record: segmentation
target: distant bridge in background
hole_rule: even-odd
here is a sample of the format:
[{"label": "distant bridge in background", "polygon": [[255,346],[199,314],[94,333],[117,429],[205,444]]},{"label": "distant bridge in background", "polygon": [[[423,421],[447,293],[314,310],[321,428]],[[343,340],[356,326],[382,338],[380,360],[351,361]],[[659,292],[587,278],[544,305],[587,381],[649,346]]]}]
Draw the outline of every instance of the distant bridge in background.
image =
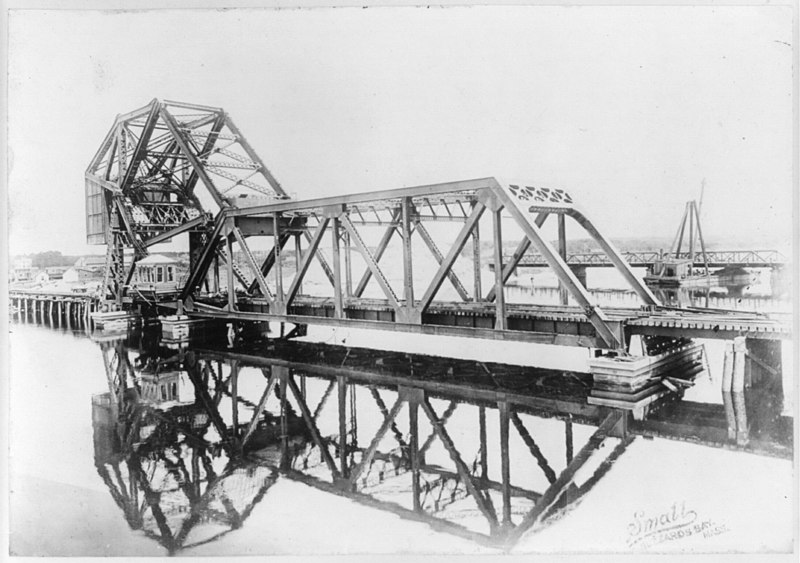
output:
[{"label": "distant bridge in background", "polygon": [[[777,250],[718,250],[705,252],[709,268],[739,267],[762,268],[781,268],[788,263],[787,257]],[[613,263],[605,253],[599,252],[567,254],[566,263],[571,266],[598,267],[614,267]],[[622,251],[621,254],[631,267],[651,267],[655,261],[669,256],[675,258],[674,254],[669,254],[658,251],[640,251],[636,252]],[[517,267],[548,267],[548,263],[542,255],[537,253],[530,253],[524,255],[517,263]],[[704,265],[701,252],[694,252],[694,265],[700,268]],[[678,254],[677,259],[691,259],[690,252],[683,252]],[[513,256],[507,255],[504,263],[512,262]],[[490,267],[495,267],[493,262]]]}]

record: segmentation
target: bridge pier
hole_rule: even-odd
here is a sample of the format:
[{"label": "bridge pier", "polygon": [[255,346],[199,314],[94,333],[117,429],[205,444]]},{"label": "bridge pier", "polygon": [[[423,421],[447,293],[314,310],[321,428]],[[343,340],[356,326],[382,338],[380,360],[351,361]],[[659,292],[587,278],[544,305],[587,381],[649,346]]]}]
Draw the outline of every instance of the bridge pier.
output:
[{"label": "bridge pier", "polygon": [[726,343],[726,347],[722,383],[722,392],[728,426],[728,438],[736,441],[738,445],[747,444],[752,434],[759,434],[773,431],[782,418],[783,402],[782,357],[782,342],[754,338],[736,337],[732,343]]},{"label": "bridge pier", "polygon": [[776,427],[780,422],[782,418],[784,395],[782,371],[782,343],[778,341],[746,338],[747,358],[745,380],[749,388],[744,395],[745,407],[751,421],[750,430],[753,436],[767,435],[776,431]]}]

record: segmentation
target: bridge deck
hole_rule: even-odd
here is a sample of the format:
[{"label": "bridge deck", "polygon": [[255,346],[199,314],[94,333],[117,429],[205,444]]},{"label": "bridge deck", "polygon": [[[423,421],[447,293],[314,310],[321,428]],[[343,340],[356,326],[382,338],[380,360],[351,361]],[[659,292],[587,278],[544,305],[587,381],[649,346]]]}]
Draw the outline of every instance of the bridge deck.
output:
[{"label": "bridge deck", "polygon": [[[496,330],[495,325],[495,304],[488,302],[435,302],[423,316],[421,324],[406,324],[395,320],[395,311],[387,300],[362,298],[345,300],[343,308],[344,318],[336,318],[334,298],[299,296],[284,315],[270,314],[268,300],[256,298],[243,299],[238,302],[239,311],[234,312],[198,304],[200,310],[190,313],[194,316],[249,320],[267,320],[335,326],[474,337],[502,340],[518,340],[593,347],[597,345],[597,335],[585,312],[574,306],[544,305],[507,303],[508,330]],[[603,308],[608,321],[633,334],[696,338],[731,339],[738,336],[765,339],[787,339],[791,337],[791,323],[783,319],[755,313],[726,311],[673,309],[664,307],[643,307],[639,308]]]}]

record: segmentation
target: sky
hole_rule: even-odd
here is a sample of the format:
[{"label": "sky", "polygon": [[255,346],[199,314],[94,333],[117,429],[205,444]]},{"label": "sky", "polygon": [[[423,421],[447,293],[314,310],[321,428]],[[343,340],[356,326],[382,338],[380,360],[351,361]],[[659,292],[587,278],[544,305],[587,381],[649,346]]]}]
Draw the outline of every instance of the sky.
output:
[{"label": "sky", "polygon": [[283,186],[300,199],[490,176],[520,178],[533,184],[567,189],[607,237],[673,237],[687,200],[699,198],[701,182],[705,181],[702,220],[706,239],[789,246],[792,234],[792,13],[789,7],[633,7],[594,7],[496,6],[492,7],[244,10],[58,11],[15,10],[9,16],[8,109],[10,255],[52,250],[67,254],[102,253],[105,247],[85,245],[84,172],[115,117],[158,98],[224,107]]}]

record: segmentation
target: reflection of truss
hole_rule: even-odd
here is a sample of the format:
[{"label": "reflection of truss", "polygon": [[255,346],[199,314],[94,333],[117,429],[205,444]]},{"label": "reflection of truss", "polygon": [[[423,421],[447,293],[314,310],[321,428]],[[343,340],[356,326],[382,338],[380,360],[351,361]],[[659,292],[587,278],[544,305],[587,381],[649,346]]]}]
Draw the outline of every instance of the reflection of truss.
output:
[{"label": "reflection of truss", "polygon": [[215,540],[241,525],[275,480],[275,472],[267,467],[232,462],[229,455],[230,442],[213,437],[212,425],[218,427],[220,420],[216,407],[225,395],[221,387],[208,404],[213,410],[211,415],[200,404],[182,404],[164,409],[141,401],[137,392],[143,369],[156,370],[147,378],[158,377],[159,367],[172,375],[181,358],[140,359],[132,365],[125,347],[121,341],[101,344],[110,392],[93,398],[93,416],[95,431],[95,462],[98,472],[132,528],[143,532],[160,543],[171,553]]},{"label": "reflection of truss", "polygon": [[[498,403],[501,429],[501,479],[489,479],[485,407],[472,407],[480,416],[481,444],[475,459],[469,463],[463,459],[459,446],[447,430],[447,418],[455,409],[450,407],[440,417],[424,391],[400,386],[395,401],[386,413],[381,426],[365,447],[342,441],[340,437],[323,437],[317,426],[317,420],[299,393],[295,397],[315,443],[296,462],[286,475],[321,489],[347,495],[361,502],[395,512],[405,517],[426,522],[438,529],[490,545],[511,545],[527,530],[537,525],[556,509],[586,492],[630,442],[629,438],[619,441],[612,458],[602,461],[591,482],[584,482],[580,490],[575,484],[575,476],[606,439],[610,439],[623,418],[620,413],[611,414],[560,474],[556,474],[528,431],[520,416],[505,403]],[[550,485],[543,494],[511,484],[509,454],[509,420],[515,426]],[[437,440],[443,446],[451,461],[452,468],[425,461],[427,452]],[[405,410],[410,424],[408,434],[397,435],[396,420]],[[421,441],[419,431],[419,411],[432,428],[431,434]],[[397,444],[389,453],[378,450],[391,429]],[[314,466],[308,463],[312,453],[319,454],[323,464]],[[482,517],[485,528],[475,525],[475,516]],[[295,391],[296,386],[290,378],[287,385]],[[514,517],[521,513],[525,516],[515,522]],[[319,468],[328,468],[327,477]],[[402,499],[411,496],[410,505]],[[461,523],[467,517],[473,524]],[[346,430],[342,435],[347,439],[350,435]]]},{"label": "reflection of truss", "polygon": [[[578,495],[574,475],[605,439],[621,429],[620,415],[609,415],[586,445],[573,457],[572,419],[566,419],[567,466],[559,473],[538,447],[523,417],[564,399],[513,398],[514,375],[504,399],[488,403],[479,388],[461,387],[455,396],[443,391],[431,393],[415,381],[384,374],[374,381],[340,367],[338,374],[309,371],[307,364],[298,372],[279,362],[233,354],[182,352],[168,356],[142,355],[132,363],[122,342],[103,345],[111,393],[95,398],[95,460],[98,471],[132,528],[140,529],[172,552],[210,541],[239,526],[279,475],[429,524],[435,528],[490,545],[504,545]],[[193,388],[194,402],[162,407],[138,401],[135,382],[143,377],[142,369],[148,370],[148,378],[157,377],[159,368],[172,376],[177,368],[186,372]],[[508,434],[514,426],[549,486],[543,493],[511,483]],[[464,459],[465,444],[447,428],[456,413],[478,415],[479,442],[472,458]],[[495,408],[500,416],[500,477],[490,476],[491,461],[487,444],[487,415]],[[237,389],[242,370],[255,365],[263,372],[264,384],[259,396],[245,397]],[[359,433],[359,410],[371,409],[381,422],[365,443]],[[583,493],[610,466],[611,457],[582,486]],[[577,421],[598,411],[576,404]],[[223,417],[219,409],[224,401],[230,401],[230,414]],[[507,378],[499,371],[493,383],[502,385]],[[629,440],[622,440],[615,455],[619,455]],[[338,407],[332,420],[327,405]],[[313,360],[306,351],[298,350],[302,357]],[[435,404],[445,398],[443,409]],[[387,363],[385,373],[394,373]]]},{"label": "reflection of truss", "polygon": [[[637,434],[684,439],[688,434],[713,447],[737,447],[725,441],[724,412],[711,405],[681,402],[667,407],[671,414],[644,421],[629,421],[624,413],[587,404],[586,377],[547,370],[384,352],[377,359],[372,351],[295,342],[274,344],[268,357],[255,353],[210,350],[142,352],[132,363],[122,343],[102,345],[111,392],[95,402],[95,458],[99,472],[133,528],[143,530],[172,551],[211,540],[240,525],[276,478],[291,479],[489,546],[511,547],[525,534],[566,513],[606,475]],[[185,371],[194,402],[170,406],[148,405],[137,400],[136,381],[160,371],[169,375]],[[791,457],[791,424],[780,424],[785,444],[770,443],[766,430],[742,448],[755,453]],[[552,440],[542,439],[547,429],[563,433],[563,451],[554,456]],[[707,427],[692,423],[703,418]],[[681,408],[690,414],[681,419]]]},{"label": "reflection of truss", "polygon": [[275,480],[275,473],[267,467],[250,467],[229,463],[218,474],[214,463],[221,453],[211,454],[207,448],[191,443],[182,448],[180,443],[173,443],[151,451],[146,456],[132,450],[123,460],[96,460],[97,470],[132,528],[141,530],[164,546],[170,553],[212,541],[239,527]]}]

